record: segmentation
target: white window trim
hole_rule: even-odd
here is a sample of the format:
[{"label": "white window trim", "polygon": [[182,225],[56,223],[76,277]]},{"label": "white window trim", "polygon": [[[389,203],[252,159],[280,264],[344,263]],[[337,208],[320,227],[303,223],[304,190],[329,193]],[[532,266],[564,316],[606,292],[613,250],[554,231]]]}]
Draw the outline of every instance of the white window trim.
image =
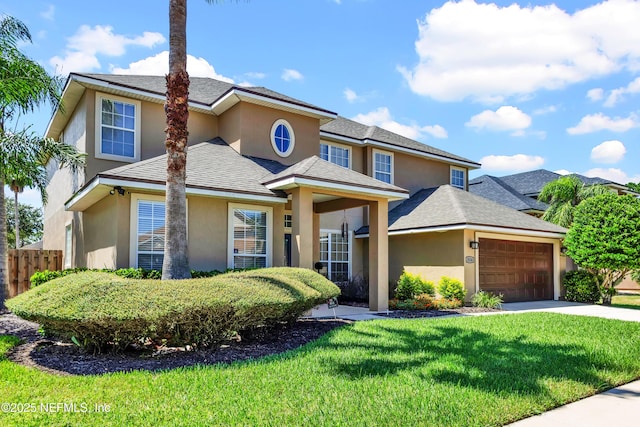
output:
[{"label": "white window trim", "polygon": [[[352,280],[352,264],[353,260],[352,256],[353,244],[353,238],[354,236],[353,231],[349,231],[347,241],[348,239],[348,280]],[[341,230],[329,229],[320,229],[320,236],[322,233],[337,234],[341,234]],[[329,267],[330,261],[327,260],[327,267],[326,265],[327,273],[327,277],[330,277],[330,271]],[[330,255],[331,249],[329,244],[328,253]]]},{"label": "white window trim", "polygon": [[464,176],[463,178],[464,180],[463,188],[460,189],[467,190],[467,184],[468,174],[467,169],[454,166],[450,166],[450,171],[449,175],[450,179],[450,185],[451,185],[456,188],[460,188],[459,186],[453,185],[452,172],[454,170],[462,171]]},{"label": "white window trim", "polygon": [[227,262],[227,268],[234,268],[234,240],[233,213],[234,209],[242,209],[259,211],[263,211],[267,213],[267,225],[266,248],[266,267],[272,267],[273,231],[273,208],[268,206],[247,204],[229,203],[228,206],[228,228],[227,241],[228,245]]},{"label": "white window trim", "polygon": [[[348,160],[348,169],[352,169],[352,148],[351,146],[337,143],[330,142],[323,140],[321,142],[320,140],[320,145],[324,145],[336,147],[337,148],[346,149],[348,152],[349,159]],[[319,149],[319,153],[320,155],[320,151]],[[329,157],[330,159],[330,155],[329,153]]]},{"label": "white window trim", "polygon": [[[287,227],[285,223],[284,227],[285,233],[291,233],[292,229],[292,227]],[[285,211],[283,217],[283,221],[286,215],[288,215],[292,217],[293,220],[293,215],[292,211]]]},{"label": "white window trim", "polygon": [[[97,92],[95,98],[95,157],[100,159],[111,160],[130,163],[136,162],[140,160],[141,142],[141,102],[133,99]],[[133,104],[136,110],[135,115],[134,146],[134,157],[120,156],[106,153],[102,153],[102,100],[104,99]]]},{"label": "white window trim", "polygon": [[[289,156],[292,152],[294,148],[295,144],[295,136],[293,128],[289,122],[283,119],[278,119],[273,123],[270,134],[270,137],[272,148],[277,155],[284,158]],[[284,125],[288,129],[290,136],[290,144],[288,150],[284,152],[280,152],[277,147],[275,140],[275,134],[276,130],[279,125]]]},{"label": "white window trim", "polygon": [[[376,180],[376,172],[377,172],[376,168],[375,155],[379,154],[391,157],[390,158],[390,184],[394,184],[394,176],[395,172],[394,163],[394,153],[388,151],[373,149],[372,152],[372,177]],[[385,181],[380,181],[383,182]]]},{"label": "white window trim", "polygon": [[[74,246],[73,225],[73,220],[65,222],[65,232],[64,236],[65,242],[64,244],[65,248],[64,259],[64,263],[63,268],[65,269],[73,267],[73,250]],[[67,251],[67,230],[70,230],[71,243],[70,246],[69,251]]]},{"label": "white window trim", "polygon": [[[130,210],[130,232],[129,265],[133,268],[138,268],[138,248],[137,244],[138,226],[138,201],[166,202],[166,197],[163,195],[153,195],[137,193],[131,193]],[[186,211],[187,217],[187,239],[188,237],[188,227],[189,229],[188,220],[188,198],[187,201]]]}]

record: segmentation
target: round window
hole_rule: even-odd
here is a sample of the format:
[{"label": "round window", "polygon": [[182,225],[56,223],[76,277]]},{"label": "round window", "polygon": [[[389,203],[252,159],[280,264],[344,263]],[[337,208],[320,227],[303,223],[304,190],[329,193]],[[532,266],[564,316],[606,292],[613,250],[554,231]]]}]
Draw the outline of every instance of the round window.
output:
[{"label": "round window", "polygon": [[295,143],[295,137],[291,125],[286,120],[280,119],[273,123],[271,131],[271,141],[274,151],[281,157],[286,157],[290,155],[293,150]]}]

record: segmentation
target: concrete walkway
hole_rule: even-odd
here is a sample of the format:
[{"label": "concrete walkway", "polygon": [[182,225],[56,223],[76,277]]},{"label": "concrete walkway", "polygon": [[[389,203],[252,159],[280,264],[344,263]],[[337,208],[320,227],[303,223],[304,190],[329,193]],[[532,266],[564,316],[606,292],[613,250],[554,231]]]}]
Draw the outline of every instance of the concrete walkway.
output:
[{"label": "concrete walkway", "polygon": [[[598,427],[610,425],[617,427],[635,427],[640,426],[640,380],[633,382],[555,409],[536,416],[530,417],[509,425],[511,427],[554,427],[558,426],[567,427]],[[629,309],[561,301],[536,301],[538,302],[504,303],[502,312],[482,313],[475,313],[471,315],[504,315],[527,312],[550,312],[640,322],[640,310]],[[360,307],[340,306],[335,309],[335,316],[345,319],[354,320],[382,319],[367,308]],[[334,309],[328,309],[326,304],[312,310],[311,317],[334,317]]]}]

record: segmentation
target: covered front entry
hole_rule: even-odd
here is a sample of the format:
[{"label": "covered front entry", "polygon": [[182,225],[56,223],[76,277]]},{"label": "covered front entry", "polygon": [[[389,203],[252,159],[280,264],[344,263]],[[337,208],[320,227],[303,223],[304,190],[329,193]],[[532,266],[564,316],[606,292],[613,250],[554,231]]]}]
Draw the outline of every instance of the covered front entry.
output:
[{"label": "covered front entry", "polygon": [[478,254],[479,262],[479,289],[496,294],[502,294],[505,302],[512,302],[554,299],[553,281],[553,244],[547,243],[505,240],[481,238],[479,242],[480,249]]}]

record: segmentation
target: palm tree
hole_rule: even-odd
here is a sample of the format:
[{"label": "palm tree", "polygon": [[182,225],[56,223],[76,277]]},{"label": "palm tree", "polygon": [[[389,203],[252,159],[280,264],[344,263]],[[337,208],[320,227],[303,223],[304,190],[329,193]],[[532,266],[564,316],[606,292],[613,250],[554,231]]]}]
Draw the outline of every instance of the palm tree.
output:
[{"label": "palm tree", "polygon": [[542,219],[556,224],[566,228],[570,227],[573,221],[573,216],[575,208],[581,202],[586,199],[601,194],[606,194],[610,192],[608,188],[602,185],[594,185],[586,186],[576,175],[567,175],[546,184],[539,195],[538,200],[549,204],[549,208],[543,213]]},{"label": "palm tree", "polygon": [[[19,20],[9,16],[0,16],[0,140],[5,141],[16,138],[7,134],[5,125],[19,114],[33,111],[36,107],[48,101],[55,105],[59,104],[61,80],[48,74],[43,67],[20,52],[17,46],[18,42],[31,42],[31,35],[26,25]],[[5,222],[4,189],[5,180],[8,175],[4,168],[9,160],[2,155],[3,164],[0,170],[0,310],[4,307],[4,296],[7,283],[7,239]]]}]

